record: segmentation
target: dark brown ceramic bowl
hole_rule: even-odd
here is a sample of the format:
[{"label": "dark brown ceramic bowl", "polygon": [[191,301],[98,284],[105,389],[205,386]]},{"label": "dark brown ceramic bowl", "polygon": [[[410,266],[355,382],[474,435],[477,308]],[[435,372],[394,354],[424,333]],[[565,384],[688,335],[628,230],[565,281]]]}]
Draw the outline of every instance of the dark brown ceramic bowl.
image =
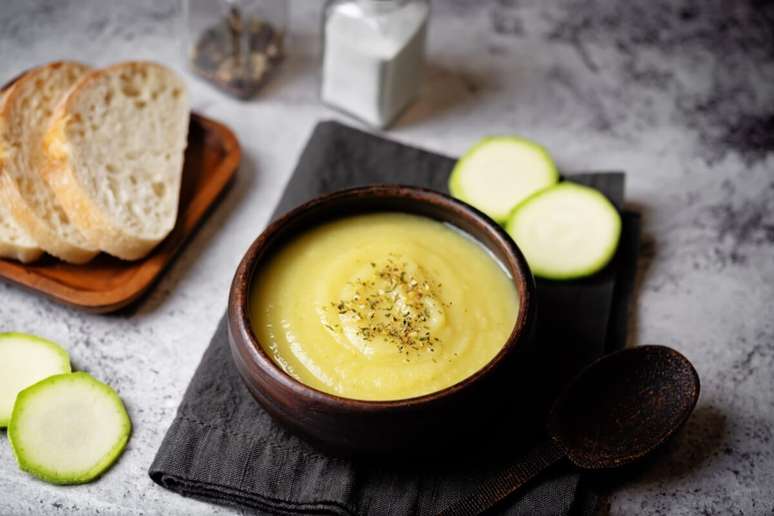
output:
[{"label": "dark brown ceramic bowl", "polygon": [[[535,315],[534,281],[522,253],[504,231],[487,216],[468,205],[437,192],[413,187],[385,185],[355,188],[322,196],[298,207],[269,225],[250,247],[238,267],[231,287],[228,310],[231,351],[239,373],[255,399],[276,419],[292,430],[329,451],[347,454],[370,453],[444,446],[462,437],[470,425],[497,412],[495,406],[488,408],[487,400],[502,399],[501,393],[495,391],[498,379],[509,372],[510,366],[529,344]],[[355,214],[386,211],[401,212],[421,215],[452,224],[476,238],[493,253],[509,270],[520,297],[520,307],[517,321],[504,347],[485,367],[463,381],[440,391],[414,398],[391,401],[364,401],[338,397],[302,384],[282,371],[263,350],[251,327],[249,312],[250,294],[255,273],[268,256],[291,238],[323,222]]]}]

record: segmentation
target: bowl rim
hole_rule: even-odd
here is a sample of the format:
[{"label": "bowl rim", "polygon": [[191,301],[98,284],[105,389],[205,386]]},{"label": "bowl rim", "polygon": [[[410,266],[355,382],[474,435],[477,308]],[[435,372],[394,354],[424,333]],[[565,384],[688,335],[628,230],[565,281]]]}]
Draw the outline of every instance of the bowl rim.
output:
[{"label": "bowl rim", "polygon": [[[451,397],[488,376],[514,352],[518,342],[526,341],[535,315],[535,282],[525,257],[513,240],[500,225],[484,213],[472,206],[441,192],[427,188],[401,184],[374,184],[343,189],[319,195],[299,205],[271,222],[251,244],[238,265],[230,288],[227,311],[229,332],[237,331],[242,340],[237,346],[245,349],[253,363],[273,381],[278,383],[295,394],[315,403],[335,407],[345,407],[366,412],[395,409],[416,408],[443,398]],[[250,293],[255,272],[258,268],[258,260],[272,241],[280,235],[288,224],[308,210],[327,205],[333,206],[345,199],[364,195],[379,197],[408,197],[412,202],[438,204],[445,210],[455,210],[475,221],[498,245],[503,253],[515,262],[518,274],[513,274],[510,264],[504,263],[520,296],[516,321],[504,345],[492,359],[474,373],[445,388],[422,395],[392,400],[365,400],[345,397],[323,391],[308,385],[294,378],[275,363],[264,350],[252,328],[249,311]],[[492,248],[475,235],[470,235],[492,253]],[[405,211],[384,209],[373,212]],[[235,336],[231,335],[232,353]],[[341,218],[334,215],[331,220]]]}]

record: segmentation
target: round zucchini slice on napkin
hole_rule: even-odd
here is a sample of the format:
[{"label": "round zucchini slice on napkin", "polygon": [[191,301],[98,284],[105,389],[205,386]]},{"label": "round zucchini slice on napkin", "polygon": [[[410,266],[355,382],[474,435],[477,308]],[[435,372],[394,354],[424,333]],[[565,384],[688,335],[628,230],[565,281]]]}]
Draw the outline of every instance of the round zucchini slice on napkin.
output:
[{"label": "round zucchini slice on napkin", "polygon": [[564,182],[535,194],[515,208],[505,228],[524,254],[533,273],[543,278],[561,280],[579,278],[596,273],[608,263],[615,253],[621,233],[621,219],[617,210],[605,196],[595,189],[570,182]]},{"label": "round zucchini slice on napkin", "polygon": [[109,468],[122,452],[128,440],[131,430],[131,423],[122,401],[113,389],[84,372],[51,376],[19,392],[13,411],[8,432],[14,453],[21,469],[43,480],[56,484],[77,484],[91,481]]},{"label": "round zucchini slice on napkin", "polygon": [[49,376],[58,374],[67,373],[71,371],[68,353],[56,343],[35,336],[18,333],[0,333],[0,427],[8,426],[14,404],[18,393],[25,388]]},{"label": "round zucchini slice on napkin", "polygon": [[550,155],[542,146],[528,140],[513,136],[495,136],[483,138],[460,158],[450,176],[449,189],[453,196],[477,208],[499,223],[504,223],[515,206],[534,193],[556,183],[560,176]]}]

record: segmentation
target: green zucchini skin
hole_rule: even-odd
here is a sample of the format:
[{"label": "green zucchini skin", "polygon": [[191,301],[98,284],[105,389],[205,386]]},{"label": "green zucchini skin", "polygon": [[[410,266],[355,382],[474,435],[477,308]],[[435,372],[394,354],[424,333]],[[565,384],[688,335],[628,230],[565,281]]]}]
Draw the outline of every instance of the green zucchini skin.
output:
[{"label": "green zucchini skin", "polygon": [[[550,280],[570,280],[591,276],[605,267],[614,256],[620,239],[622,223],[618,210],[604,195],[595,189],[568,181],[553,186],[535,193],[515,207],[505,226],[508,233],[515,241],[524,254],[534,275]],[[568,246],[567,241],[583,244],[591,239],[596,240],[596,244],[579,252],[577,245],[572,248]],[[561,212],[566,213],[565,220],[549,224],[548,219]],[[546,221],[540,221],[542,214]]]},{"label": "green zucchini skin", "polygon": [[[17,386],[10,391],[0,392],[3,401],[0,405],[0,428],[7,427],[10,421],[13,403],[20,390],[46,377],[54,374],[69,373],[71,369],[69,353],[57,343],[37,336],[15,332],[0,333],[0,377],[17,373],[24,368],[28,377],[25,385]],[[32,371],[33,367],[29,367],[26,357],[21,363],[8,357],[6,346],[22,347],[37,355],[42,351],[47,354],[50,359],[49,367]],[[4,384],[4,389],[11,389],[10,385]],[[5,367],[10,369],[4,371]]]},{"label": "green zucchini skin", "polygon": [[[559,179],[559,172],[549,152],[542,146],[530,140],[517,136],[487,136],[478,141],[458,160],[449,177],[448,184],[449,191],[452,196],[477,208],[488,215],[501,225],[507,221],[512,210],[521,201],[535,192],[555,184]],[[473,198],[463,184],[463,176],[467,174],[482,174],[471,168],[473,162],[483,152],[487,152],[494,146],[511,145],[523,152],[531,154],[530,159],[534,160],[534,166],[541,167],[537,174],[543,176],[530,186],[523,189],[517,188],[513,195],[513,202],[505,209],[496,209],[485,200]],[[525,172],[516,165],[505,173],[512,174],[513,183],[523,180],[519,176]],[[508,165],[502,165],[501,170],[505,171]],[[502,188],[502,184],[493,186],[497,188]]]},{"label": "green zucchini skin", "polygon": [[[131,422],[121,399],[113,389],[84,372],[77,372],[51,376],[21,391],[17,397],[8,431],[8,435],[17,463],[21,469],[40,479],[53,484],[62,485],[81,484],[89,482],[103,474],[118,458],[124,450],[130,436],[132,428]],[[70,396],[69,401],[75,405],[89,402],[87,394],[99,397],[106,405],[113,413],[101,416],[112,419],[116,434],[109,449],[94,462],[83,468],[74,467],[69,469],[60,465],[50,464],[30,447],[25,434],[30,428],[55,434],[68,432],[72,435],[78,434],[77,424],[89,425],[90,421],[80,420],[76,423],[69,421],[56,428],[45,428],[40,425],[41,419],[40,406],[34,406],[35,397],[50,395],[63,387],[75,387],[80,390],[82,395],[76,397]]]}]

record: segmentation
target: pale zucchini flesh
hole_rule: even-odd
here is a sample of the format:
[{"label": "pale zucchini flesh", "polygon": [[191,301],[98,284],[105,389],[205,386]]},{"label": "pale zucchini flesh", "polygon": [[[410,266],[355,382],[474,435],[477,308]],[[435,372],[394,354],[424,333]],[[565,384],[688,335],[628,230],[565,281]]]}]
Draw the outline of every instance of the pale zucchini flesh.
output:
[{"label": "pale zucchini flesh", "polygon": [[611,259],[616,251],[621,232],[621,219],[617,210],[605,196],[595,189],[570,182],[564,182],[535,194],[520,204],[513,212],[505,228],[524,254],[533,273],[540,277],[559,280],[579,278],[591,275],[602,269]]},{"label": "pale zucchini flesh", "polygon": [[8,426],[14,403],[18,393],[25,388],[49,376],[64,373],[69,373],[71,369],[68,353],[56,343],[37,337],[20,333],[0,333],[0,427]]},{"label": "pale zucchini flesh", "polygon": [[124,405],[113,389],[84,372],[78,372],[49,377],[25,389],[19,393],[13,412],[8,432],[14,453],[21,469],[43,480],[56,484],[77,484],[91,481],[112,465],[126,446],[131,430],[131,424]]},{"label": "pale zucchini flesh", "polygon": [[450,175],[449,190],[453,196],[479,209],[498,222],[504,223],[515,206],[534,193],[556,183],[560,177],[551,157],[543,147],[526,139],[512,136],[494,136],[484,138],[461,157]]}]

